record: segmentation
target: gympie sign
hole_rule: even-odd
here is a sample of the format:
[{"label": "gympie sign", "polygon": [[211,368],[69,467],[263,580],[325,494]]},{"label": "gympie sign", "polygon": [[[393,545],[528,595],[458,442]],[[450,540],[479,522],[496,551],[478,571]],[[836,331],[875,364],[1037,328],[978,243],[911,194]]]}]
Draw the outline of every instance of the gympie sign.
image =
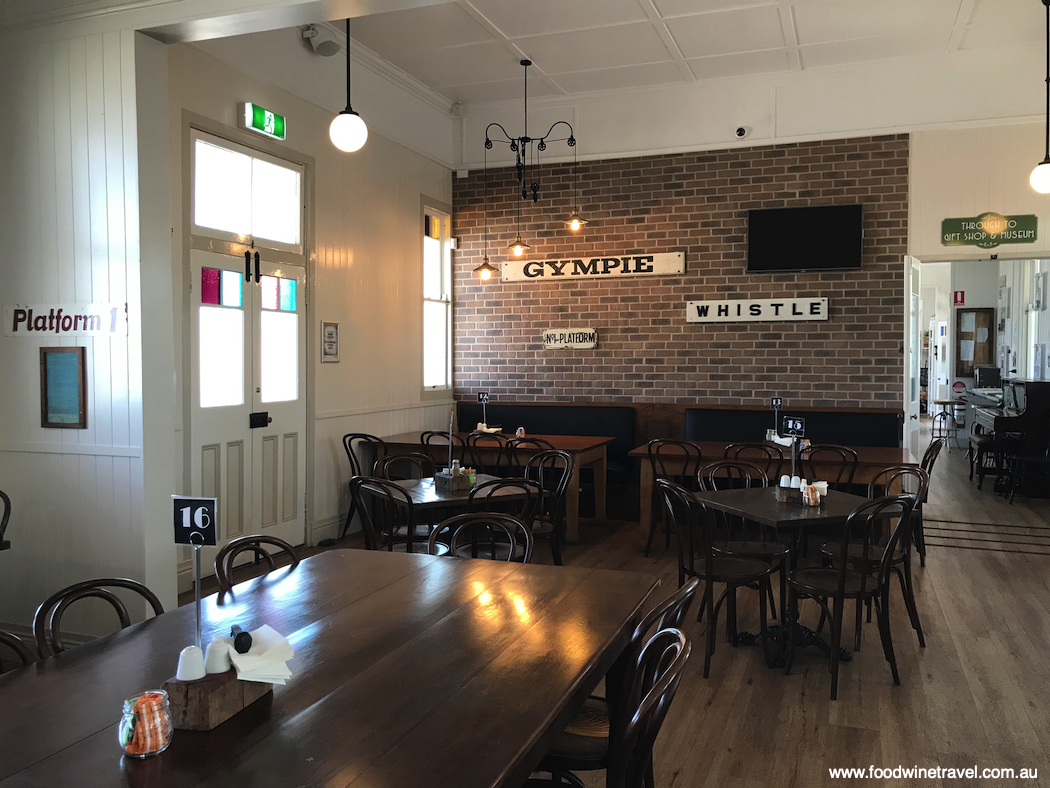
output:
[{"label": "gympie sign", "polygon": [[828,298],[806,298],[798,299],[784,298],[782,299],[714,301],[691,301],[686,304],[687,321],[692,323],[715,322],[803,321],[821,321],[829,319]]},{"label": "gympie sign", "polygon": [[653,254],[591,257],[583,259],[512,261],[503,263],[501,277],[503,281],[543,281],[560,282],[587,279],[615,279],[630,276],[665,276],[683,273],[685,269],[684,252]]}]

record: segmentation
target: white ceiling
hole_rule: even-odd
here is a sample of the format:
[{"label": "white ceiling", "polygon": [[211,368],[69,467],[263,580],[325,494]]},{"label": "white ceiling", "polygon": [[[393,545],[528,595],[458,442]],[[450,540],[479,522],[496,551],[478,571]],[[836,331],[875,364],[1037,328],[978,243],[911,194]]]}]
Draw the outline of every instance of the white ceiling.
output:
[{"label": "white ceiling", "polygon": [[529,73],[529,97],[572,96],[587,92],[686,84],[703,80],[809,70],[925,54],[950,56],[955,51],[1042,44],[1045,12],[1041,0],[457,0],[445,3],[354,18],[352,38],[449,101],[470,104],[517,99],[522,95],[522,57],[534,61]]}]

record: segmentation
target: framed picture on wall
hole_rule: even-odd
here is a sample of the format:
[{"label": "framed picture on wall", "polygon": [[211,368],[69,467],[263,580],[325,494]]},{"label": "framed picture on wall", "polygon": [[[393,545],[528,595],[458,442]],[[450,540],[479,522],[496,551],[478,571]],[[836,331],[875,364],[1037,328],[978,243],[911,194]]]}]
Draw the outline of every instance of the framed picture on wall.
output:
[{"label": "framed picture on wall", "polygon": [[41,396],[41,426],[46,428],[87,429],[86,352],[85,347],[41,347],[40,352]]},{"label": "framed picture on wall", "polygon": [[335,322],[322,321],[321,326],[321,363],[334,362],[339,362],[339,324]]},{"label": "framed picture on wall", "polygon": [[991,308],[958,308],[956,315],[955,352],[955,377],[973,377],[974,366],[995,366],[994,352],[994,331],[995,310]]}]

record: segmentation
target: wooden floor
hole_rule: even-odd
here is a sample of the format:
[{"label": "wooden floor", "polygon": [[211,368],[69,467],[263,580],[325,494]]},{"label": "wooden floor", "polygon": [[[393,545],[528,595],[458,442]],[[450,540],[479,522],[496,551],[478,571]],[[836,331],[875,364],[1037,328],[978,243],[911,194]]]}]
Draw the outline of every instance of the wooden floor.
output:
[{"label": "wooden floor", "polygon": [[[704,636],[694,620],[686,627],[695,651],[656,748],[656,785],[678,788],[808,788],[827,785],[958,786],[1050,785],[1050,558],[1013,545],[1008,533],[1045,534],[1050,526],[1050,500],[1006,502],[992,491],[990,479],[981,492],[968,480],[964,451],[943,452],[935,470],[926,519],[980,525],[982,543],[932,536],[926,569],[915,568],[918,602],[928,647],[920,649],[897,594],[892,599],[892,628],[902,685],[895,687],[881,650],[875,624],[865,624],[862,651],[840,669],[839,700],[829,701],[830,679],[824,657],[813,649],[799,651],[791,676],[765,667],[759,649],[718,643],[709,680],[702,677]],[[582,544],[566,547],[566,563],[650,573],[661,577],[666,594],[677,584],[675,552],[660,545],[649,558],[643,557],[644,535],[636,523],[619,522],[600,526],[584,523]],[[1039,780],[831,780],[828,769],[839,767],[976,767],[1038,768]],[[740,629],[754,629],[758,623],[755,594],[740,592]],[[803,621],[816,625],[815,609],[803,607]],[[550,562],[549,550],[540,542],[536,560]],[[339,547],[360,546],[352,537]],[[589,786],[604,785],[603,777],[588,782]]]}]

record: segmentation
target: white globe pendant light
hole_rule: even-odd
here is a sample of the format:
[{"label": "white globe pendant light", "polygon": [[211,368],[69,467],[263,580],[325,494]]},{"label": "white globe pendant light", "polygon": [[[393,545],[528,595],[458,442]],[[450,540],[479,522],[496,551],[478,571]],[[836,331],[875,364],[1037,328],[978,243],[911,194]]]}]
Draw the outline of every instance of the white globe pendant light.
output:
[{"label": "white globe pendant light", "polygon": [[329,133],[332,143],[340,150],[346,152],[354,152],[360,150],[367,140],[368,132],[366,124],[357,112],[352,109],[351,102],[351,65],[350,42],[350,20],[346,19],[346,64],[347,86],[347,107],[335,117],[330,125]]},{"label": "white globe pendant light", "polygon": [[1046,114],[1045,137],[1046,143],[1044,160],[1035,167],[1030,176],[1030,184],[1035,191],[1042,194],[1050,194],[1050,0],[1042,0],[1046,10]]}]

